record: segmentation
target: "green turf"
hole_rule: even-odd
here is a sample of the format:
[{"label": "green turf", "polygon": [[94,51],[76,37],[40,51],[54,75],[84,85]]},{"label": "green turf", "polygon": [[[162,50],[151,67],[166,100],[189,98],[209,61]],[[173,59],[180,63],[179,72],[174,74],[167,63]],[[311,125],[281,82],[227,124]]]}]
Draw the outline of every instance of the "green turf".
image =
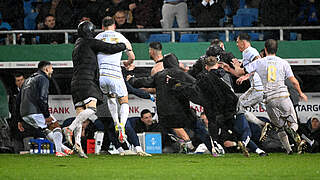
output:
[{"label": "green turf", "polygon": [[52,179],[61,180],[84,179],[88,180],[103,179],[163,179],[167,180],[172,179],[247,179],[320,179],[320,154],[289,155],[280,154],[271,154],[267,157],[259,157],[253,154],[249,159],[239,154],[228,154],[223,157],[214,158],[209,155],[195,155],[173,154],[155,155],[152,157],[146,157],[128,156],[122,157],[115,155],[103,155],[97,156],[93,155],[89,155],[89,159],[81,159],[76,156],[58,158],[52,155],[24,155],[0,154],[0,179]]}]

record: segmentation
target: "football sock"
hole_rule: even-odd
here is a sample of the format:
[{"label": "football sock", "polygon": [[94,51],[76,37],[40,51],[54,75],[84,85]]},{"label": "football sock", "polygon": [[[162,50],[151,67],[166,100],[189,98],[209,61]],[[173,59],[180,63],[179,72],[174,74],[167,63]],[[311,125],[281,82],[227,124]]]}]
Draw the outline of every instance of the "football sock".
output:
[{"label": "football sock", "polygon": [[95,111],[89,108],[86,109],[78,114],[76,117],[76,118],[68,128],[72,131],[74,131],[76,127],[80,125],[82,126],[82,123],[94,114],[95,114]]}]

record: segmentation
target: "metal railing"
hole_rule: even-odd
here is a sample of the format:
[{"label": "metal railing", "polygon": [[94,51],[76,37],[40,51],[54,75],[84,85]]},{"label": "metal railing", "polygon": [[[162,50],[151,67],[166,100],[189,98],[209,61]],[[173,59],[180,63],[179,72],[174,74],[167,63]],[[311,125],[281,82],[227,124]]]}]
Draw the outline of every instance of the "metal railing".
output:
[{"label": "metal railing", "polygon": [[[279,38],[282,42],[284,40],[283,35],[284,37],[284,30],[309,30],[320,29],[320,26],[285,26],[283,27],[219,27],[197,28],[170,28],[164,29],[160,28],[146,29],[117,29],[118,32],[164,32],[171,33],[171,42],[175,42],[175,32],[191,32],[212,31],[224,31],[226,36],[226,42],[230,41],[229,37],[230,31],[255,31],[274,30],[278,30],[279,32]],[[14,44],[15,45],[17,41],[17,34],[31,34],[52,33],[64,33],[65,39],[65,43],[68,44],[69,42],[68,37],[70,32],[71,33],[75,33],[78,31],[74,29],[66,29],[64,30],[20,30],[4,31],[0,31],[0,34],[12,34],[13,45]],[[101,32],[102,30],[97,28],[96,32]]]}]

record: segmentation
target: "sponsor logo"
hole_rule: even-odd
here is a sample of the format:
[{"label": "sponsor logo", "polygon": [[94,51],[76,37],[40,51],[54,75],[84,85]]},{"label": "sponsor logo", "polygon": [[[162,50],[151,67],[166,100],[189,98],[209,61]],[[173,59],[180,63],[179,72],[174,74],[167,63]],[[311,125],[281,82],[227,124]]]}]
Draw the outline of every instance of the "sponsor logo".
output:
[{"label": "sponsor logo", "polygon": [[49,110],[50,114],[70,114],[69,107],[52,107],[54,108],[50,107],[49,106]]}]

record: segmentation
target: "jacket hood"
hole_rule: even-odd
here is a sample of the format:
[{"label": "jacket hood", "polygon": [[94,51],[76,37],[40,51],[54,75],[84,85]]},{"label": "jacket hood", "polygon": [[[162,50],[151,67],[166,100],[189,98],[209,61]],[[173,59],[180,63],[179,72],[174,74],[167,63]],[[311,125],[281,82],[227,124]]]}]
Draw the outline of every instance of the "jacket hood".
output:
[{"label": "jacket hood", "polygon": [[177,57],[176,58],[175,54],[171,53],[170,54],[166,54],[163,59],[163,64],[164,68],[179,68],[179,63]]}]

